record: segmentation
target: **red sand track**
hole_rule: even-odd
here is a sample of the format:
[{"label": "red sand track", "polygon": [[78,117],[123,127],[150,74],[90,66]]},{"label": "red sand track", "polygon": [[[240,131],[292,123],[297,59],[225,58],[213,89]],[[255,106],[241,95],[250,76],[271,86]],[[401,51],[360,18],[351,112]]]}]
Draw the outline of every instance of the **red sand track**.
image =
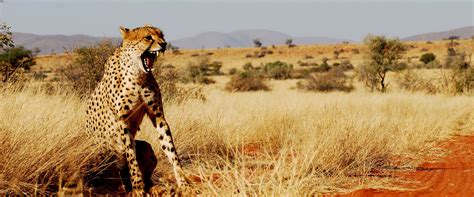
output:
[{"label": "red sand track", "polygon": [[450,153],[443,161],[432,163],[423,163],[420,167],[413,171],[400,171],[394,172],[394,176],[407,180],[414,181],[416,185],[401,185],[412,188],[414,187],[419,189],[405,191],[382,190],[370,189],[363,189],[345,194],[337,194],[334,196],[345,197],[349,196],[354,197],[377,196],[408,196],[413,197],[424,196],[428,197],[439,196],[459,196],[474,197],[474,136],[464,136],[462,137],[456,137],[441,144],[441,147],[448,149]]}]

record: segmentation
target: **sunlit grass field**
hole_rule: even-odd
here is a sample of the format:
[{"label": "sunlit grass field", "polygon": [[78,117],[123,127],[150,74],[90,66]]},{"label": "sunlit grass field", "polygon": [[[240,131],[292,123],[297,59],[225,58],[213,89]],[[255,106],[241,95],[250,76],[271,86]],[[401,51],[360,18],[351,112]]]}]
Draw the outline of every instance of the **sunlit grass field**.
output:
[{"label": "sunlit grass field", "polygon": [[[435,159],[445,153],[436,147],[437,143],[454,135],[474,135],[474,98],[469,96],[450,96],[395,92],[385,94],[357,91],[350,93],[310,93],[284,88],[266,92],[230,93],[214,88],[206,89],[207,101],[192,100],[179,104],[171,102],[165,104],[165,114],[172,130],[178,151],[183,160],[184,169],[189,176],[199,180],[192,186],[206,195],[240,195],[249,194],[272,195],[297,195],[348,191],[362,187],[389,188],[397,187],[395,179],[373,176],[373,169],[394,166],[414,167],[428,158]],[[36,88],[26,88],[21,90],[7,89],[0,94],[0,193],[33,194],[45,194],[72,187],[80,191],[89,191],[76,183],[81,175],[81,167],[97,152],[85,133],[85,102],[70,91],[63,90],[62,93],[48,94]],[[165,183],[174,184],[171,168],[163,154],[155,148],[159,161],[154,177]],[[136,139],[145,139],[154,147],[159,147],[158,137],[146,118]]]},{"label": "sunlit grass field", "polygon": [[[415,167],[422,162],[439,158],[445,154],[444,150],[437,148],[438,143],[455,135],[474,135],[474,97],[465,95],[456,96],[444,94],[432,95],[404,91],[397,87],[394,73],[389,73],[388,78],[390,84],[388,93],[369,92],[354,76],[353,70],[349,72],[356,90],[349,93],[338,92],[326,93],[304,92],[296,88],[297,79],[287,80],[269,80],[271,91],[232,93],[224,90],[225,83],[229,80],[229,75],[214,76],[215,84],[203,86],[203,90],[206,100],[187,100],[183,102],[166,101],[164,110],[186,173],[194,183],[193,187],[205,195],[219,196],[238,195],[299,195],[323,193],[346,192],[365,187],[378,188],[398,188],[397,180],[392,177],[376,176],[374,169],[400,167]],[[44,81],[27,82],[24,88],[5,87],[0,94],[0,194],[65,194],[95,192],[81,184],[84,168],[99,152],[85,133],[85,98],[80,98],[74,90],[60,86],[50,89],[61,83],[57,72],[74,58],[74,54],[41,56],[36,59],[37,65],[32,68],[33,73],[42,72],[48,76]],[[261,50],[256,48],[233,48],[194,50],[180,50],[180,54],[168,52],[164,57],[163,64],[170,64],[181,70],[199,57],[206,56],[211,60],[222,62],[225,75],[232,68],[241,69],[245,63],[250,62],[256,66],[278,60],[293,64],[296,69],[299,61],[320,63],[324,57],[329,58],[329,64],[349,59],[356,68],[363,62],[362,48],[360,44],[340,44],[332,45],[309,45],[290,48],[286,46],[266,46],[274,52],[261,58],[246,58],[245,56]],[[418,62],[419,56],[426,52],[433,52],[439,61],[444,61],[447,41],[437,41],[432,43],[420,42],[407,42],[409,48],[402,61]],[[154,148],[159,163],[153,177],[156,182],[173,185],[174,179],[170,166],[159,148]],[[159,147],[158,137],[146,118],[136,139],[148,141],[154,147]],[[472,40],[460,40],[458,48],[472,56]],[[436,69],[417,69],[424,77],[437,76],[440,71]],[[344,50],[336,60],[333,51]],[[49,89],[41,84],[50,83]]]}]

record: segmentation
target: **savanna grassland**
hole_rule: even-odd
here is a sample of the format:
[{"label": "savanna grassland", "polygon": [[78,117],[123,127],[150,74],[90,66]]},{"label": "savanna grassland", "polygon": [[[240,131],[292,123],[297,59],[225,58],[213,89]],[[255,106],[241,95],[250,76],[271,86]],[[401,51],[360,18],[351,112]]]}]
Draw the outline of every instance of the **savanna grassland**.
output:
[{"label": "savanna grassland", "polygon": [[[363,61],[363,47],[358,44],[337,44],[333,45],[284,46],[266,47],[273,52],[259,58],[247,57],[263,49],[251,48],[232,48],[197,50],[182,50],[164,55],[163,64],[182,69],[201,55],[222,63],[223,74],[210,77],[217,82],[209,85],[184,84],[178,83],[180,87],[198,87],[205,99],[187,99],[176,101],[172,98],[166,100],[164,109],[186,172],[194,183],[194,187],[206,195],[297,195],[345,192],[367,187],[404,189],[398,183],[405,181],[388,176],[377,176],[374,170],[384,168],[414,168],[422,162],[439,159],[447,153],[436,144],[453,136],[474,134],[474,99],[472,95],[443,93],[429,94],[423,91],[408,91],[397,86],[396,79],[397,73],[389,73],[389,86],[387,93],[371,92],[355,77],[354,71],[346,71],[355,89],[349,92],[332,91],[328,92],[303,91],[297,88],[298,79],[268,80],[270,91],[241,92],[225,91],[225,84],[231,77],[227,74],[231,68],[242,69],[242,65],[250,61],[255,66],[277,60],[293,64],[295,68],[301,67],[299,62],[314,62],[320,64],[325,56],[330,64],[348,60],[357,68]],[[59,70],[72,58],[67,55],[40,56],[31,71],[44,73],[46,77],[41,81],[32,80],[20,86],[4,87],[0,95],[0,193],[32,194],[48,194],[73,190],[83,192],[95,192],[80,184],[80,178],[86,164],[97,153],[91,141],[85,136],[85,99],[72,89],[60,86]],[[433,43],[417,42],[405,43],[410,47],[403,60],[408,63],[418,63],[419,56],[427,51],[435,53],[441,63],[445,58],[447,41],[438,41]],[[173,185],[171,168],[163,154],[157,148],[158,165],[154,175],[154,180]],[[137,137],[147,141],[154,147],[159,147],[158,136],[154,134],[150,123],[145,120]],[[461,40],[458,47],[472,54],[472,40]],[[430,76],[437,76],[443,69],[415,69]],[[336,59],[333,51],[343,49]]]}]

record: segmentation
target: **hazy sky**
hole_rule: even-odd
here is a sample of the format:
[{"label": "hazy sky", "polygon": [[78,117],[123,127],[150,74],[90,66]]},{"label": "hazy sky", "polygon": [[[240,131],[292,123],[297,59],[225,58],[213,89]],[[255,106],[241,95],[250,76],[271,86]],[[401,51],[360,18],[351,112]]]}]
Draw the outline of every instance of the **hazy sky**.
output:
[{"label": "hazy sky", "polygon": [[444,30],[473,25],[474,16],[473,12],[474,8],[472,0],[403,0],[399,1],[391,0],[318,0],[314,1],[306,0],[278,1],[264,0],[160,0],[156,1],[148,0],[136,0],[132,1],[118,0],[36,0],[4,0],[1,15],[2,19],[12,26],[12,31],[42,34],[83,34],[97,36],[119,36],[118,29],[119,25],[134,27],[148,23],[162,28],[168,40],[192,36],[198,33],[209,31],[229,32],[234,30],[247,29],[266,29],[279,31],[294,36],[323,36],[359,40],[369,33],[403,37],[419,33]]}]

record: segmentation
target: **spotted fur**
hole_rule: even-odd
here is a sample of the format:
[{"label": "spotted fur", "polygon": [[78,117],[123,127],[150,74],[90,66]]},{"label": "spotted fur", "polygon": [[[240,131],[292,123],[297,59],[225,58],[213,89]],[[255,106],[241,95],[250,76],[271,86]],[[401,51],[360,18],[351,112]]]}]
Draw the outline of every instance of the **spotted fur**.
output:
[{"label": "spotted fur", "polygon": [[123,40],[121,45],[106,62],[104,75],[88,102],[87,109],[87,133],[96,140],[97,144],[113,152],[119,156],[121,165],[128,167],[130,173],[133,192],[137,194],[144,194],[144,187],[143,174],[140,170],[137,162],[135,142],[134,138],[137,132],[145,114],[149,117],[159,137],[161,147],[173,167],[178,186],[183,186],[187,185],[173,141],[169,125],[165,119],[160,90],[155,78],[145,66],[141,57],[145,52],[159,53],[164,51],[166,44],[163,33],[160,29],[148,25],[143,27],[136,28],[131,30],[121,27],[120,30]]}]

